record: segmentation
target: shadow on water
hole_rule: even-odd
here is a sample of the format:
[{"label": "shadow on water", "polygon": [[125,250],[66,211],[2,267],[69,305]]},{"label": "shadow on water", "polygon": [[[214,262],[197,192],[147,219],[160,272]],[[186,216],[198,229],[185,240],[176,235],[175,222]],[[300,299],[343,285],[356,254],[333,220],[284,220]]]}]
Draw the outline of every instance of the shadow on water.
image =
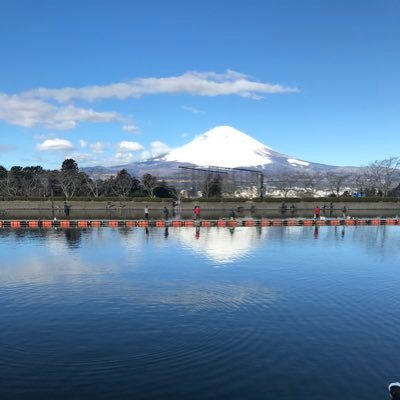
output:
[{"label": "shadow on water", "polygon": [[80,247],[83,232],[82,229],[66,229],[62,231],[65,233],[65,238],[67,243],[69,247],[73,248],[77,248]]}]

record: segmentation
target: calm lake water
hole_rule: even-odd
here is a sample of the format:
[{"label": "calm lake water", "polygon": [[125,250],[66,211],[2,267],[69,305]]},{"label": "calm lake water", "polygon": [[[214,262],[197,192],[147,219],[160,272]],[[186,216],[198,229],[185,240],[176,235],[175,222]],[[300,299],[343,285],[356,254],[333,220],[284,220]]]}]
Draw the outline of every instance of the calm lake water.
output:
[{"label": "calm lake water", "polygon": [[387,383],[400,380],[399,318],[400,302],[400,227],[392,226],[369,227],[310,227],[226,228],[153,228],[69,230],[0,230],[1,265],[0,270],[0,399],[274,399],[359,399],[368,400],[387,399]]}]

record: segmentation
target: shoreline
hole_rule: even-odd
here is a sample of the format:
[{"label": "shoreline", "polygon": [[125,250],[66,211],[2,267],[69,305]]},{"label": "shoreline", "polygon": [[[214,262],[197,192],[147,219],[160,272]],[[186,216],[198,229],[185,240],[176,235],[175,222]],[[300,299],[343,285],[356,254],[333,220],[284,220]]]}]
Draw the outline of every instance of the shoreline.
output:
[{"label": "shoreline", "polygon": [[270,219],[266,218],[256,219],[249,218],[237,219],[232,218],[230,219],[206,220],[207,219],[193,220],[170,219],[166,220],[161,219],[147,220],[75,220],[71,219],[35,220],[0,220],[0,228],[60,228],[98,228],[102,227],[123,228],[133,228],[137,227],[142,228],[178,228],[182,227],[195,228],[210,228],[214,227],[229,228],[243,227],[296,226],[313,226],[317,228],[321,226],[356,226],[360,225],[364,226],[368,225],[372,226],[387,225],[400,225],[400,219],[386,218],[318,218],[304,218]]}]

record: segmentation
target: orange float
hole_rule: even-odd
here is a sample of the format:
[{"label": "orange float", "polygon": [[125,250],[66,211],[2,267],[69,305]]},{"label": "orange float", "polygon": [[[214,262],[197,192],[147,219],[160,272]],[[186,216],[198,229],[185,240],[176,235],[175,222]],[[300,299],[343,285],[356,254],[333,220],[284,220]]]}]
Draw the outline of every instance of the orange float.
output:
[{"label": "orange float", "polygon": [[28,221],[28,227],[31,228],[37,228],[39,225],[38,221]]},{"label": "orange float", "polygon": [[211,227],[211,221],[205,220],[203,221],[201,221],[201,226],[204,227]]},{"label": "orange float", "polygon": [[298,225],[298,221],[294,219],[290,219],[287,221],[287,225],[290,226],[296,226]]},{"label": "orange float", "polygon": [[94,227],[101,227],[101,221],[91,221],[91,226]]}]

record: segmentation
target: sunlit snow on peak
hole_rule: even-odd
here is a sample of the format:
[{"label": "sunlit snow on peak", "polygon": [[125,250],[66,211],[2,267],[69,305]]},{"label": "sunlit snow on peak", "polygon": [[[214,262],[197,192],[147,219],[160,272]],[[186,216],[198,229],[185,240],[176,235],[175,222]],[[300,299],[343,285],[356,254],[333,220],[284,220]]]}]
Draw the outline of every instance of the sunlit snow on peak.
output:
[{"label": "sunlit snow on peak", "polygon": [[302,161],[295,159],[289,158],[287,161],[293,166],[301,165],[302,166],[309,166],[310,164],[310,163],[303,161]]},{"label": "sunlit snow on peak", "polygon": [[250,166],[254,167],[269,164],[272,162],[270,158],[271,153],[271,149],[244,133],[228,126],[220,126],[212,129],[183,146],[173,150],[163,158],[166,161],[172,161],[190,163],[202,166],[213,166],[233,168],[235,167]]}]

